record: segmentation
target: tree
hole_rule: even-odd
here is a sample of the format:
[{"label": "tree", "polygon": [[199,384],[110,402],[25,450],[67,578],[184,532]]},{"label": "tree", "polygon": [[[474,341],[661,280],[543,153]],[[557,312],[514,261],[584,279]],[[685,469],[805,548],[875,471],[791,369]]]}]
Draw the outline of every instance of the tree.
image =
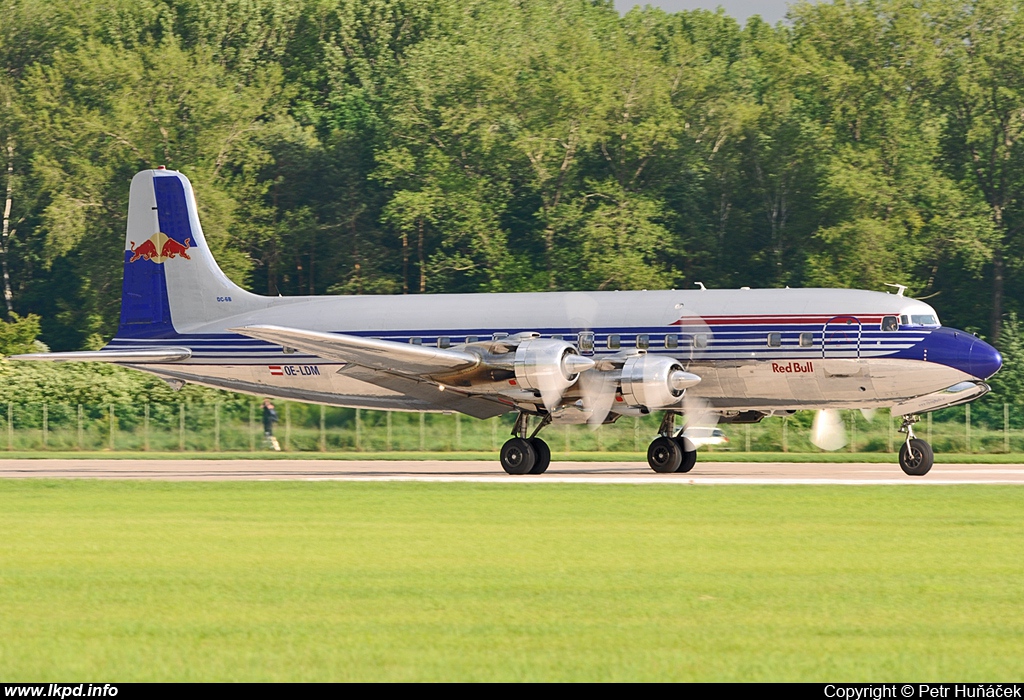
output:
[{"label": "tree", "polygon": [[41,193],[34,249],[40,265],[46,269],[72,261],[79,283],[73,297],[61,299],[60,319],[67,327],[77,328],[93,347],[111,335],[117,317],[128,184],[134,171],[159,164],[183,169],[195,183],[209,243],[225,272],[244,283],[250,266],[244,250],[261,229],[259,200],[267,185],[255,179],[268,156],[259,138],[283,122],[279,72],[271,68],[247,86],[238,83],[203,50],[186,51],[173,39],[127,52],[89,39],[75,52],[60,52],[48,66],[36,65],[27,70],[19,91],[19,141],[34,144],[29,176]]},{"label": "tree", "polygon": [[934,87],[937,99],[947,117],[945,133],[945,152],[951,175],[971,191],[978,192],[986,204],[996,234],[992,249],[992,274],[989,331],[992,340],[998,340],[1003,318],[1007,267],[1018,269],[1024,242],[1021,235],[1024,219],[1021,204],[1024,199],[1024,13],[1019,3],[1000,0],[972,0],[965,3],[951,4],[939,2],[928,3],[928,13],[936,19],[927,45],[933,47],[939,63],[939,74]]}]

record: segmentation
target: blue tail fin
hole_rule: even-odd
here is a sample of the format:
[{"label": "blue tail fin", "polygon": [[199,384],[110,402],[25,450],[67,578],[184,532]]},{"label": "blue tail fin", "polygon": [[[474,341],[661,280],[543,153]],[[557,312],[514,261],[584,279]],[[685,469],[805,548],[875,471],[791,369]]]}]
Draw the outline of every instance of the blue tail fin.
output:
[{"label": "blue tail fin", "polygon": [[193,191],[187,178],[178,172],[160,169],[142,171],[135,176],[131,184],[124,263],[121,315],[117,337],[144,339],[169,338],[246,310],[258,297],[242,290],[229,280],[218,267],[207,246],[198,217]]}]

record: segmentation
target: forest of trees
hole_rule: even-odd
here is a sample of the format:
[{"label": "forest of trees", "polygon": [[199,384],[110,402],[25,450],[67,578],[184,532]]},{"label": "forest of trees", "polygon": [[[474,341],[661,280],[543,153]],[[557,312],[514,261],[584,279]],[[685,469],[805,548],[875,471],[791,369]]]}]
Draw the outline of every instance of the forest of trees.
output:
[{"label": "forest of trees", "polygon": [[0,243],[8,320],[0,340],[31,338],[38,317],[40,340],[56,350],[101,347],[116,330],[128,186],[136,170],[161,165],[181,170],[194,182],[205,229],[220,265],[239,284],[262,294],[358,294],[642,288],[828,286],[871,288],[899,282],[935,306],[946,323],[977,332],[1005,349],[1022,343],[1016,320],[1024,299],[1024,9],[1016,0],[856,0],[791,4],[788,21],[772,27],[754,17],[743,26],[722,12],[636,9],[622,16],[605,0],[0,0],[0,182],[9,206]]}]

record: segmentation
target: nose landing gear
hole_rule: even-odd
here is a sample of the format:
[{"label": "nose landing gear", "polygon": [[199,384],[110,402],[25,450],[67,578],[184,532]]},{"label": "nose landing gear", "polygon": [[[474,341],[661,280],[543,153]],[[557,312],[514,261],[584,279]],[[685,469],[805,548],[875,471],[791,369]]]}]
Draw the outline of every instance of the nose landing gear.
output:
[{"label": "nose landing gear", "polygon": [[516,420],[512,433],[513,437],[502,446],[500,453],[500,460],[503,468],[507,473],[515,475],[534,474],[541,474],[545,472],[550,464],[551,454],[549,446],[536,435],[550,422],[550,417],[546,416],[534,430],[531,435],[528,431],[530,414],[520,413]]},{"label": "nose landing gear", "polygon": [[916,415],[905,415],[903,419],[902,425],[899,431],[907,434],[907,439],[900,448],[899,459],[901,468],[907,475],[922,476],[928,473],[933,465],[934,461],[933,451],[928,442],[915,437],[912,426],[921,419]]}]

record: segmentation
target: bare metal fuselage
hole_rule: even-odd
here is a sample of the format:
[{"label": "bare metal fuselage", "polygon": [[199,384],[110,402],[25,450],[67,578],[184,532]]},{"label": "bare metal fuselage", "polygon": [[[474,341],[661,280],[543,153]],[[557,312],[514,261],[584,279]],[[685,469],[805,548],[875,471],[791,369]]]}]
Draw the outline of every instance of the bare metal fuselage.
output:
[{"label": "bare metal fuselage", "polygon": [[[927,359],[929,336],[949,329],[905,325],[895,330],[882,330],[880,318],[934,312],[926,305],[898,295],[854,290],[816,289],[649,291],[632,292],[269,298],[248,297],[243,312],[222,317],[215,323],[188,323],[189,308],[174,310],[176,332],[171,337],[115,341],[112,346],[122,348],[160,344],[190,347],[193,357],[177,364],[131,365],[164,377],[254,394],[343,406],[396,410],[448,410],[430,391],[414,395],[350,377],[346,366],[227,332],[228,327],[274,324],[428,345],[440,343],[456,348],[467,341],[526,331],[576,341],[581,333],[593,333],[595,359],[637,347],[638,336],[646,341],[646,353],[675,357],[702,380],[691,392],[723,410],[775,410],[886,406],[975,378],[966,362],[948,363]],[[520,403],[511,392],[505,411]],[[451,386],[450,390],[471,392],[471,387]],[[967,333],[961,343],[975,342]]]}]

